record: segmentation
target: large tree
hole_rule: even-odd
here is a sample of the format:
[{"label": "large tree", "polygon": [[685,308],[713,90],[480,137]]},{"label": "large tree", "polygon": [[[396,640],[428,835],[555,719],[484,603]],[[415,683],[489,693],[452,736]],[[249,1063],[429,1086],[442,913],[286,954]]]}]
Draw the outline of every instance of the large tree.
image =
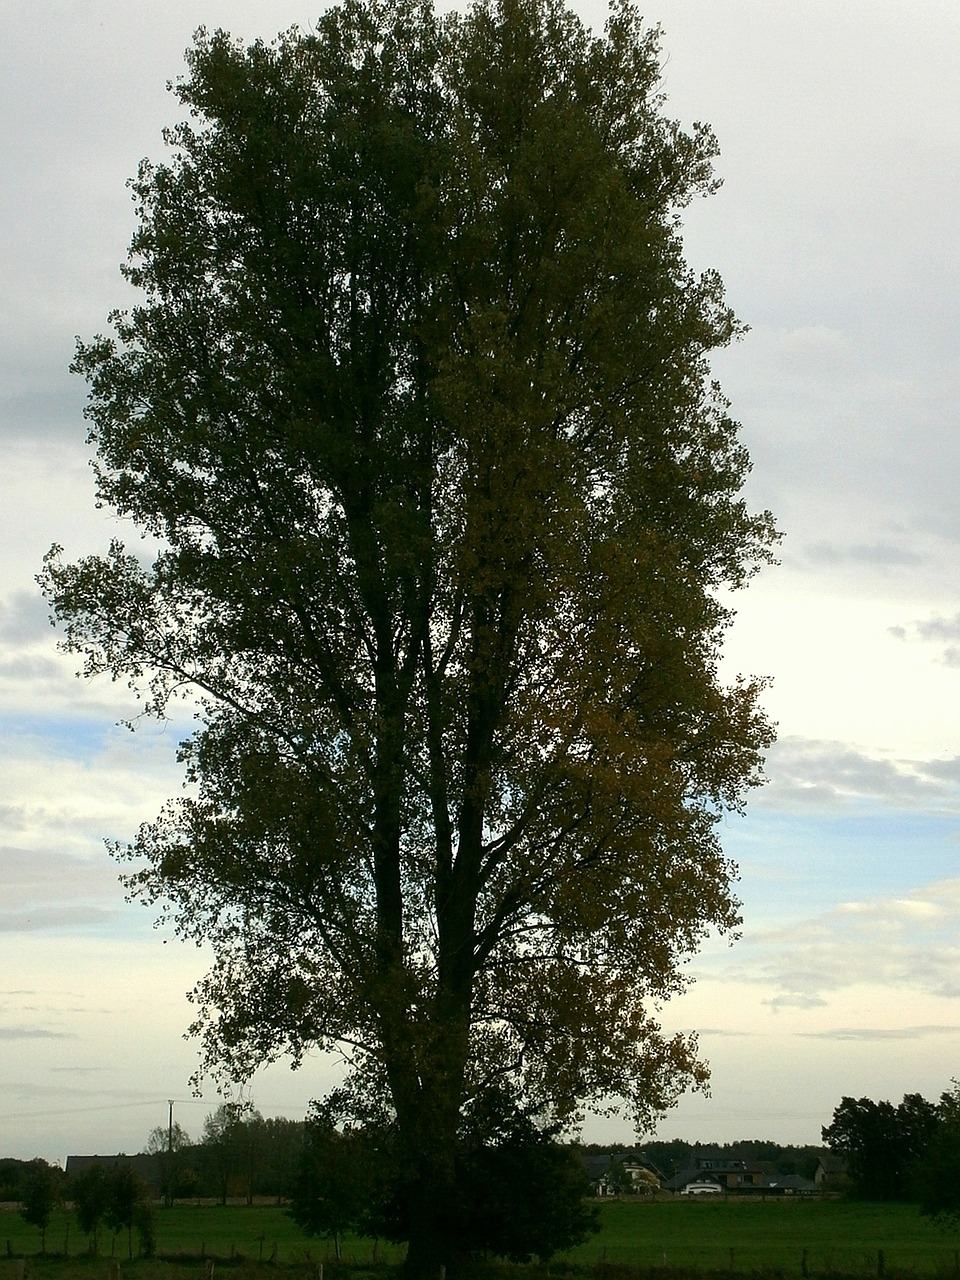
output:
[{"label": "large tree", "polygon": [[691,1037],[663,1034],[655,1009],[683,985],[681,965],[710,929],[734,930],[739,916],[716,824],[758,778],[770,731],[757,706],[758,682],[721,683],[717,667],[734,589],[770,554],[772,521],[746,510],[741,492],[749,464],[707,362],[737,331],[716,274],[695,275],[683,262],[678,214],[691,198],[711,192],[715,140],[705,126],[685,132],[661,113],[657,37],[626,2],[615,6],[603,35],[591,35],[559,0],[488,0],[441,20],[416,0],[344,0],[310,31],[245,48],[223,33],[199,33],[176,92],[191,118],[167,132],[171,159],[142,165],[133,186],[140,219],[125,272],[140,301],[112,317],[114,335],[79,344],[76,367],[92,385],[88,414],[101,500],[158,542],[154,560],[120,546],[70,565],[53,549],[43,579],[70,648],[86,655],[86,671],[133,681],[158,718],[185,689],[199,699],[200,728],[181,748],[190,787],[128,849],[130,894],[162,908],[181,934],[210,943],[215,963],[195,991],[206,1064],[241,1079],[265,1061],[315,1045],[346,1050],[362,1078],[388,1096],[417,1203],[411,1218],[410,1271],[426,1271],[451,1257],[442,1214],[453,1184],[461,1109],[494,1080],[562,1122],[586,1104],[622,1097],[642,1122],[706,1075]]},{"label": "large tree", "polygon": [[918,1164],[941,1126],[941,1109],[918,1094],[906,1095],[896,1107],[889,1101],[844,1097],[835,1109],[830,1126],[822,1128],[822,1137],[832,1150],[845,1157],[856,1195],[863,1199],[880,1200],[904,1200],[916,1193],[915,1176]]}]

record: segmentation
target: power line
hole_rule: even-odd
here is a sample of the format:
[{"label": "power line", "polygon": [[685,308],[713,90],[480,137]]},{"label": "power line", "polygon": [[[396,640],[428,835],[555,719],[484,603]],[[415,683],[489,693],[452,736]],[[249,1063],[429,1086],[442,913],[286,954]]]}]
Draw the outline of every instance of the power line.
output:
[{"label": "power line", "polygon": [[[72,1115],[124,1109],[135,1109],[160,1106],[164,1100],[152,1099],[140,1102],[114,1103],[78,1107],[74,1106],[40,1111],[27,1112],[21,1111],[0,1115],[0,1121],[14,1121],[22,1119],[51,1117],[61,1115]],[[202,1103],[203,1099],[176,1099],[177,1103],[191,1102]]]}]

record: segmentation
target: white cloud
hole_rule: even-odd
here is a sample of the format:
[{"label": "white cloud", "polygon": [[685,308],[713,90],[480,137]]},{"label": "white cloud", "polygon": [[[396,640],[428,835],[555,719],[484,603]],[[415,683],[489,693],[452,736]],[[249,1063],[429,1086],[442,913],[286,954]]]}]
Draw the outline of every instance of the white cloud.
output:
[{"label": "white cloud", "polygon": [[[773,1010],[826,1008],[834,1006],[837,994],[857,988],[883,989],[883,1004],[896,1003],[898,1025],[902,1020],[902,1001],[923,997],[953,1005],[960,993],[960,878],[923,885],[909,894],[840,903],[831,910],[775,928],[745,929],[742,941],[724,957],[713,954],[703,974],[711,981],[723,973],[730,981],[769,992],[756,998]],[[954,1025],[956,1013],[944,1025]]]}]

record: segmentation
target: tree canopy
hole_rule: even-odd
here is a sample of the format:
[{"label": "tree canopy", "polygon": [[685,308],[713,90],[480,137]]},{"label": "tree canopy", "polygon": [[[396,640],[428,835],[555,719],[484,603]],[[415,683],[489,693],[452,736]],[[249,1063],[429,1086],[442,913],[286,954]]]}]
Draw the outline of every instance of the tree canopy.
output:
[{"label": "tree canopy", "polygon": [[411,1233],[411,1271],[448,1257],[434,1210],[455,1177],[457,1132],[469,1100],[507,1084],[521,1108],[568,1122],[582,1105],[623,1098],[641,1123],[707,1076],[693,1037],[663,1033],[656,1007],[683,987],[682,964],[710,930],[734,931],[739,914],[716,823],[758,780],[771,731],[757,705],[761,682],[717,677],[731,596],[771,552],[772,519],[748,511],[741,492],[750,465],[707,359],[738,332],[716,274],[694,274],[683,261],[679,216],[688,201],[713,190],[714,137],[704,125],[685,131],[662,114],[657,37],[628,3],[614,4],[604,34],[592,35],[559,0],[486,0],[442,19],[415,0],[343,0],[310,30],[245,47],[223,32],[199,32],[176,92],[190,118],[166,132],[170,159],[143,163],[132,185],[140,221],[124,271],[140,299],[112,316],[114,334],[79,343],[75,369],[86,376],[99,499],[160,545],[152,560],[121,544],[72,564],[54,547],[42,579],[70,649],[85,655],[85,672],[129,680],[160,718],[185,691],[197,701],[200,727],[181,747],[189,788],[127,847],[129,892],[214,949],[214,965],[195,990],[205,1066],[241,1080],[266,1061],[317,1046],[345,1051],[369,1089],[387,1099],[422,1203]]},{"label": "tree canopy", "polygon": [[942,1126],[941,1108],[917,1094],[907,1094],[897,1106],[885,1100],[843,1098],[834,1111],[831,1124],[822,1129],[822,1136],[833,1151],[845,1157],[855,1194],[861,1198],[881,1201],[908,1199],[915,1194],[918,1163],[925,1155],[932,1141]]}]

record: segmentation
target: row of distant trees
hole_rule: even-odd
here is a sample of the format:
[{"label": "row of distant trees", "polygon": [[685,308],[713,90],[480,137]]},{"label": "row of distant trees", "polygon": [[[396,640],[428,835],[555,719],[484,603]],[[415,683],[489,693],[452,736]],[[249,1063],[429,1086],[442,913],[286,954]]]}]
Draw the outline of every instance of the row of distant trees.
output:
[{"label": "row of distant trees", "polygon": [[[823,1145],[780,1144],[772,1140],[751,1139],[722,1144],[709,1143],[709,1150],[721,1159],[732,1161],[741,1160],[749,1164],[762,1164],[782,1175],[796,1175],[813,1180],[819,1161],[826,1151]],[[702,1145],[682,1139],[644,1141],[642,1149],[644,1156],[666,1180],[691,1167],[694,1160],[704,1149]],[[630,1156],[637,1150],[635,1144],[586,1144],[583,1148],[585,1154],[606,1154]]]},{"label": "row of distant trees", "polygon": [[[136,1234],[140,1254],[154,1252],[154,1203],[158,1189],[167,1200],[212,1193],[224,1202],[228,1197],[274,1195],[287,1199],[290,1214],[308,1234],[332,1239],[339,1257],[341,1237],[348,1232],[399,1241],[409,1240],[411,1207],[406,1192],[408,1177],[391,1119],[371,1120],[360,1128],[342,1124],[335,1098],[323,1106],[315,1106],[304,1122],[264,1118],[256,1112],[225,1105],[207,1117],[198,1144],[178,1125],[151,1131],[144,1154],[153,1158],[152,1170],[159,1174],[151,1187],[132,1163],[112,1157],[86,1163],[68,1177],[59,1168],[42,1161],[0,1161],[4,1196],[20,1200],[23,1219],[40,1230],[42,1251],[51,1214],[58,1203],[69,1200],[92,1253],[99,1252],[103,1230],[113,1231],[112,1251],[125,1230],[127,1251],[132,1258]],[[466,1253],[541,1260],[584,1239],[597,1225],[596,1210],[584,1202],[588,1187],[578,1148],[562,1142],[494,1090],[475,1107],[457,1148],[457,1196],[440,1206]]]},{"label": "row of distant trees", "polygon": [[89,1239],[91,1252],[98,1252],[101,1228],[112,1230],[114,1247],[120,1234],[126,1232],[128,1255],[133,1257],[133,1235],[137,1232],[139,1252],[150,1256],[154,1248],[153,1211],[153,1191],[131,1165],[94,1163],[88,1166],[76,1177],[67,1179],[59,1166],[38,1159],[30,1161],[0,1160],[0,1192],[5,1198],[15,1188],[22,1218],[40,1232],[41,1252],[45,1252],[47,1231],[52,1214],[67,1196],[72,1201],[79,1228]]},{"label": "row of distant trees", "polygon": [[179,1123],[151,1130],[145,1150],[156,1157],[160,1192],[166,1202],[191,1197],[216,1198],[225,1204],[228,1198],[242,1198],[251,1204],[255,1197],[289,1198],[304,1143],[304,1122],[278,1117],[264,1118],[256,1109],[225,1103],[205,1118],[200,1142],[194,1143]]},{"label": "row of distant trees", "polygon": [[844,1097],[834,1111],[831,1124],[823,1128],[822,1135],[831,1150],[845,1159],[852,1194],[863,1199],[878,1201],[910,1201],[918,1203],[923,1214],[960,1221],[960,1084],[955,1083],[953,1089],[942,1094],[938,1102],[932,1102],[917,1094],[906,1094],[898,1105],[866,1098]]}]

